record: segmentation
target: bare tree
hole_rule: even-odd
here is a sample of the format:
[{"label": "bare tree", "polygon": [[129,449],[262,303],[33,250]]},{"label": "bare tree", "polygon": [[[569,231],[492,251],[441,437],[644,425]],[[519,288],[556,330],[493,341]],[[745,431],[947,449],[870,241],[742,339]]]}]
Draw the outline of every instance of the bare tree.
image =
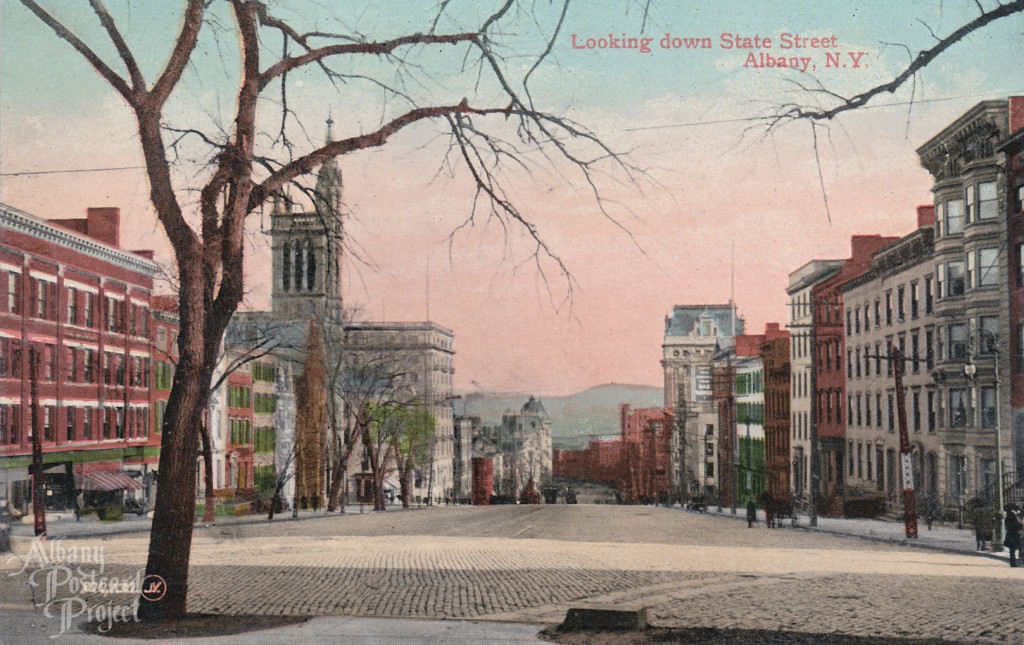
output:
[{"label": "bare tree", "polygon": [[[191,439],[202,422],[221,339],[244,294],[245,219],[286,186],[301,179],[330,158],[384,146],[396,134],[416,124],[435,122],[448,130],[447,165],[464,167],[474,183],[477,197],[466,224],[481,216],[520,226],[535,244],[538,267],[545,257],[567,276],[567,269],[502,185],[504,167],[523,164],[524,150],[548,149],[554,159],[566,160],[596,194],[600,170],[608,164],[628,173],[630,168],[585,127],[537,108],[530,91],[529,77],[545,61],[561,31],[568,0],[554,25],[544,31],[538,3],[495,0],[495,10],[483,14],[473,28],[444,30],[461,22],[450,15],[452,3],[444,2],[422,28],[404,35],[375,39],[357,32],[329,33],[313,28],[305,32],[299,17],[283,19],[274,14],[284,6],[255,0],[184,0],[181,21],[161,69],[150,79],[116,18],[101,0],[88,2],[107,42],[91,46],[88,27],[68,22],[66,8],[55,2],[49,10],[36,0],[20,2],[83,58],[124,102],[134,118],[153,205],[177,260],[180,310],[179,361],[166,411],[160,462],[161,487],[157,497],[146,572],[164,578],[168,590],[161,600],[142,604],[140,618],[179,617],[186,613],[197,442]],[[294,115],[287,76],[306,69],[321,70],[339,91],[347,84],[364,84],[382,93],[385,110],[378,126],[367,129],[353,118],[346,135],[303,152],[287,134]],[[229,32],[215,46],[236,47],[237,56],[222,56],[234,66],[237,82],[229,128],[209,134],[197,123],[171,124],[168,103],[188,69],[207,53],[205,37]],[[194,218],[168,156],[186,141],[206,149],[211,164],[199,190]],[[408,87],[436,87],[432,80],[451,66],[451,58],[424,56],[439,50],[451,50],[461,62],[462,100],[413,97]],[[525,63],[511,47],[503,48],[502,37],[523,30],[540,31],[546,44]],[[397,83],[385,75],[342,73],[333,65],[359,58],[375,58]],[[277,131],[269,150],[257,146],[262,134]],[[270,42],[282,42],[279,55],[271,55]],[[313,24],[325,9],[307,11]],[[505,63],[511,54],[518,56],[513,66]]]},{"label": "bare tree", "polygon": [[853,94],[846,94],[831,89],[812,74],[802,74],[800,78],[790,80],[797,90],[797,99],[779,104],[767,114],[756,119],[753,127],[766,135],[791,123],[805,123],[810,127],[822,198],[826,213],[831,218],[819,148],[819,128],[827,136],[830,122],[842,114],[863,108],[880,96],[894,93],[909,83],[911,84],[911,96],[908,105],[908,119],[916,98],[919,74],[942,54],[961,41],[996,21],[1024,13],[1024,0],[1001,1],[972,0],[979,13],[975,18],[957,27],[944,36],[939,36],[933,28],[923,21],[918,20],[935,43],[914,53],[907,45],[899,43],[882,43],[883,46],[897,47],[906,51],[909,61],[905,67],[891,79]]}]

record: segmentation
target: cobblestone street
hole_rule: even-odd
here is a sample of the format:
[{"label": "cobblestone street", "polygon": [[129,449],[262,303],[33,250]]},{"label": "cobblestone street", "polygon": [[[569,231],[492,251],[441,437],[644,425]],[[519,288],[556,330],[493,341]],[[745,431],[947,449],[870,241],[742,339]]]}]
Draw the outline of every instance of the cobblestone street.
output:
[{"label": "cobblestone street", "polygon": [[[193,548],[190,608],[193,612],[469,619],[547,624],[560,622],[569,606],[578,602],[652,606],[654,624],[662,626],[777,629],[872,636],[925,637],[971,642],[1020,642],[1024,622],[1015,599],[1024,599],[1024,569],[1014,570],[997,560],[965,554],[949,554],[793,529],[748,528],[736,519],[653,507],[563,505],[441,508],[327,517],[305,521],[198,528]],[[106,575],[131,576],[145,563],[147,533],[63,541],[65,546],[104,546]],[[28,608],[30,601],[27,573],[3,577],[0,600],[5,609]],[[4,564],[9,574],[21,567],[16,558]],[[28,543],[20,539],[16,545],[23,553]]]}]

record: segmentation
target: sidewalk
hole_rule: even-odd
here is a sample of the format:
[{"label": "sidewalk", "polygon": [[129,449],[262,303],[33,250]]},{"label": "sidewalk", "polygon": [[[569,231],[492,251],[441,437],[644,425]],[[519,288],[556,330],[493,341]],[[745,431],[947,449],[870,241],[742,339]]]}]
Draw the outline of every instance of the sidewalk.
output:
[{"label": "sidewalk", "polygon": [[110,637],[80,633],[78,620],[73,626],[62,625],[60,616],[48,618],[40,613],[0,611],[0,624],[4,625],[0,642],[33,645],[65,642],[87,645],[114,645],[145,644],[157,642],[180,642],[192,644],[230,644],[259,643],[263,645],[288,645],[334,643],[344,643],[352,645],[400,645],[408,643],[424,643],[442,645],[448,643],[472,645],[479,643],[547,643],[537,635],[546,626],[517,623],[371,618],[333,617],[316,617],[302,624],[226,636],[165,640],[147,640]]},{"label": "sidewalk", "polygon": [[[904,523],[900,521],[860,518],[836,518],[819,516],[815,527],[810,526],[809,516],[801,514],[795,528],[786,519],[783,524],[784,528],[774,530],[802,530],[857,538],[884,543],[890,543],[953,553],[970,554],[1008,561],[1008,552],[1004,549],[1000,552],[992,552],[990,543],[985,551],[977,551],[974,529],[966,526],[960,530],[955,523],[934,523],[930,531],[922,519],[918,523],[918,538],[907,538]],[[717,507],[708,507],[708,515],[746,521],[746,510],[740,507],[734,516],[729,507],[718,511]],[[763,511],[757,510],[758,528],[766,529]]]},{"label": "sidewalk", "polygon": [[[71,512],[48,512],[46,526],[48,539],[97,537],[147,532],[151,529],[152,518],[147,516],[125,515],[121,521],[103,522],[94,515],[90,515],[78,521]],[[266,514],[237,516],[217,516],[215,524],[204,524],[198,516],[194,526],[198,529],[213,526],[264,524],[268,523]],[[329,513],[325,511],[300,510],[294,519],[290,511],[274,515],[273,523],[316,519],[342,516],[340,512]],[[17,538],[30,538],[34,536],[34,528],[31,516],[26,516],[28,521],[24,519],[11,523],[11,536]],[[346,507],[346,515],[357,515],[360,511],[358,505]],[[371,512],[367,505],[364,512]]]}]

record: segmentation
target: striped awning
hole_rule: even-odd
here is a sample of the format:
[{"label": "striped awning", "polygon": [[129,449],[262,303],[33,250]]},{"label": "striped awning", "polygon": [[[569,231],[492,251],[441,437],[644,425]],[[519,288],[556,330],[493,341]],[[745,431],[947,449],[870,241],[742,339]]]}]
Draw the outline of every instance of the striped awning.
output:
[{"label": "striped awning", "polygon": [[140,490],[144,489],[144,485],[131,476],[124,473],[116,472],[98,472],[93,473],[78,475],[76,477],[77,488],[83,491],[106,491],[125,490]]}]

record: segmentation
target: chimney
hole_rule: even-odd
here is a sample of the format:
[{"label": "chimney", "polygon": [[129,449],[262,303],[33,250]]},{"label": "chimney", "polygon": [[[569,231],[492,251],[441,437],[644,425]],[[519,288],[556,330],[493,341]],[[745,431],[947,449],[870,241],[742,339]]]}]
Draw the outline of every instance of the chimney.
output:
[{"label": "chimney", "polygon": [[1024,128],[1024,96],[1014,96],[1009,98],[1008,102],[1009,106],[1009,134],[1013,135]]},{"label": "chimney", "polygon": [[115,207],[89,207],[87,211],[87,235],[97,240],[112,246],[120,248],[119,237],[120,208]]},{"label": "chimney", "polygon": [[917,228],[919,229],[933,226],[936,223],[937,219],[934,205],[920,205],[916,207],[917,217]]}]

